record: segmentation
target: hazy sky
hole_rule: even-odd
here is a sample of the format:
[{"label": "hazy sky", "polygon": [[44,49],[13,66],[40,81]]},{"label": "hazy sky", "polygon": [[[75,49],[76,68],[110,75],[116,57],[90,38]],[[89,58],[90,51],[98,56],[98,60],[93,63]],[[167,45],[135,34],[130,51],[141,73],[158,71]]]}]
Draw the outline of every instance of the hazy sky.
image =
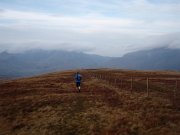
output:
[{"label": "hazy sky", "polygon": [[6,50],[10,52],[19,52],[31,49],[61,49],[71,51],[79,51],[107,56],[121,56],[126,53],[132,51],[166,46],[173,48],[180,48],[180,0],[0,0],[0,52]]}]

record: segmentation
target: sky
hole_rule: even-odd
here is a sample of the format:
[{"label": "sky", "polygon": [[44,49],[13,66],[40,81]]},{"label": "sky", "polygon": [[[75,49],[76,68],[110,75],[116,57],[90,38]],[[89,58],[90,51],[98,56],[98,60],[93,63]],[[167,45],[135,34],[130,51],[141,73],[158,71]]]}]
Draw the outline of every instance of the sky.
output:
[{"label": "sky", "polygon": [[13,52],[22,52],[28,50],[34,49],[57,50],[75,51],[106,56],[118,57],[130,52],[141,50],[163,47],[173,48],[175,49],[180,48],[180,0],[0,0],[0,52],[4,51]]}]

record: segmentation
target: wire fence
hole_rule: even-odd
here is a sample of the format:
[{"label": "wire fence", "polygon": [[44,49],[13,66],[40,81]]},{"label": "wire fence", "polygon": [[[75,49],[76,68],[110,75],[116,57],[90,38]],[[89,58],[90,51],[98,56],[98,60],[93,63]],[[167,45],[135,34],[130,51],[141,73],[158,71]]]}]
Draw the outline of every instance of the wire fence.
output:
[{"label": "wire fence", "polygon": [[92,78],[93,77],[106,81],[109,85],[112,85],[120,89],[121,90],[122,89],[130,91],[131,93],[135,92],[139,92],[146,93],[147,97],[154,96],[154,94],[155,92],[157,97],[158,96],[163,97],[169,99],[172,103],[174,107],[180,108],[180,88],[179,83],[180,85],[180,79],[179,77],[169,76],[160,76],[162,75],[156,76],[150,76],[142,75],[136,76],[138,75],[131,76],[133,75],[127,75],[119,74],[116,72],[106,72],[108,71],[100,72],[94,72],[90,71],[92,72],[88,72]]}]

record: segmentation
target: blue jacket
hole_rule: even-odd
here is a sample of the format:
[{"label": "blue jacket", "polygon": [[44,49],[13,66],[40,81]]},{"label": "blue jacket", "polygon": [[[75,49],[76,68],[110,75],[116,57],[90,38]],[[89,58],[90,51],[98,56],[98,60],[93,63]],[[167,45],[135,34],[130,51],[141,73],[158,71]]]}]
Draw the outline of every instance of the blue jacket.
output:
[{"label": "blue jacket", "polygon": [[82,76],[81,75],[76,73],[74,78],[75,78],[76,83],[77,82],[81,82]]}]

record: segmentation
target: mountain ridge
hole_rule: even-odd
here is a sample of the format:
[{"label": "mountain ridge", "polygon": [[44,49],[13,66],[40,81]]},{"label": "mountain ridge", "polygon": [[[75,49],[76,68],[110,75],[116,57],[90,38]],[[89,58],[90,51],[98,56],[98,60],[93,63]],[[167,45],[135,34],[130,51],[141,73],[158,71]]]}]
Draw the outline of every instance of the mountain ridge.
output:
[{"label": "mountain ridge", "polygon": [[144,50],[128,53],[121,57],[107,57],[91,54],[87,54],[80,52],[71,52],[59,50],[53,50],[49,51],[43,50],[34,50],[28,51],[21,53],[16,53],[0,52],[0,77],[22,77],[31,76],[51,72],[63,70],[79,69],[90,68],[119,68],[124,69],[147,70],[180,70],[180,60],[179,62],[180,54],[180,49],[158,48],[155,49],[148,50]]},{"label": "mountain ridge", "polygon": [[180,70],[180,61],[178,60],[180,57],[180,49],[159,48],[158,48],[154,49],[146,50],[143,50],[135,52],[129,53],[120,58],[115,58],[105,63],[111,67],[117,68],[115,67],[122,68],[130,69],[143,70]]},{"label": "mountain ridge", "polygon": [[12,53],[4,52],[0,53],[0,75],[3,76],[30,76],[49,72],[61,70],[77,69],[82,68],[91,68],[98,67],[99,62],[103,62],[110,58],[96,55],[93,55],[76,52],[70,52],[59,50],[61,51],[56,51],[34,50],[30,50],[32,51],[28,51],[21,53]]}]

